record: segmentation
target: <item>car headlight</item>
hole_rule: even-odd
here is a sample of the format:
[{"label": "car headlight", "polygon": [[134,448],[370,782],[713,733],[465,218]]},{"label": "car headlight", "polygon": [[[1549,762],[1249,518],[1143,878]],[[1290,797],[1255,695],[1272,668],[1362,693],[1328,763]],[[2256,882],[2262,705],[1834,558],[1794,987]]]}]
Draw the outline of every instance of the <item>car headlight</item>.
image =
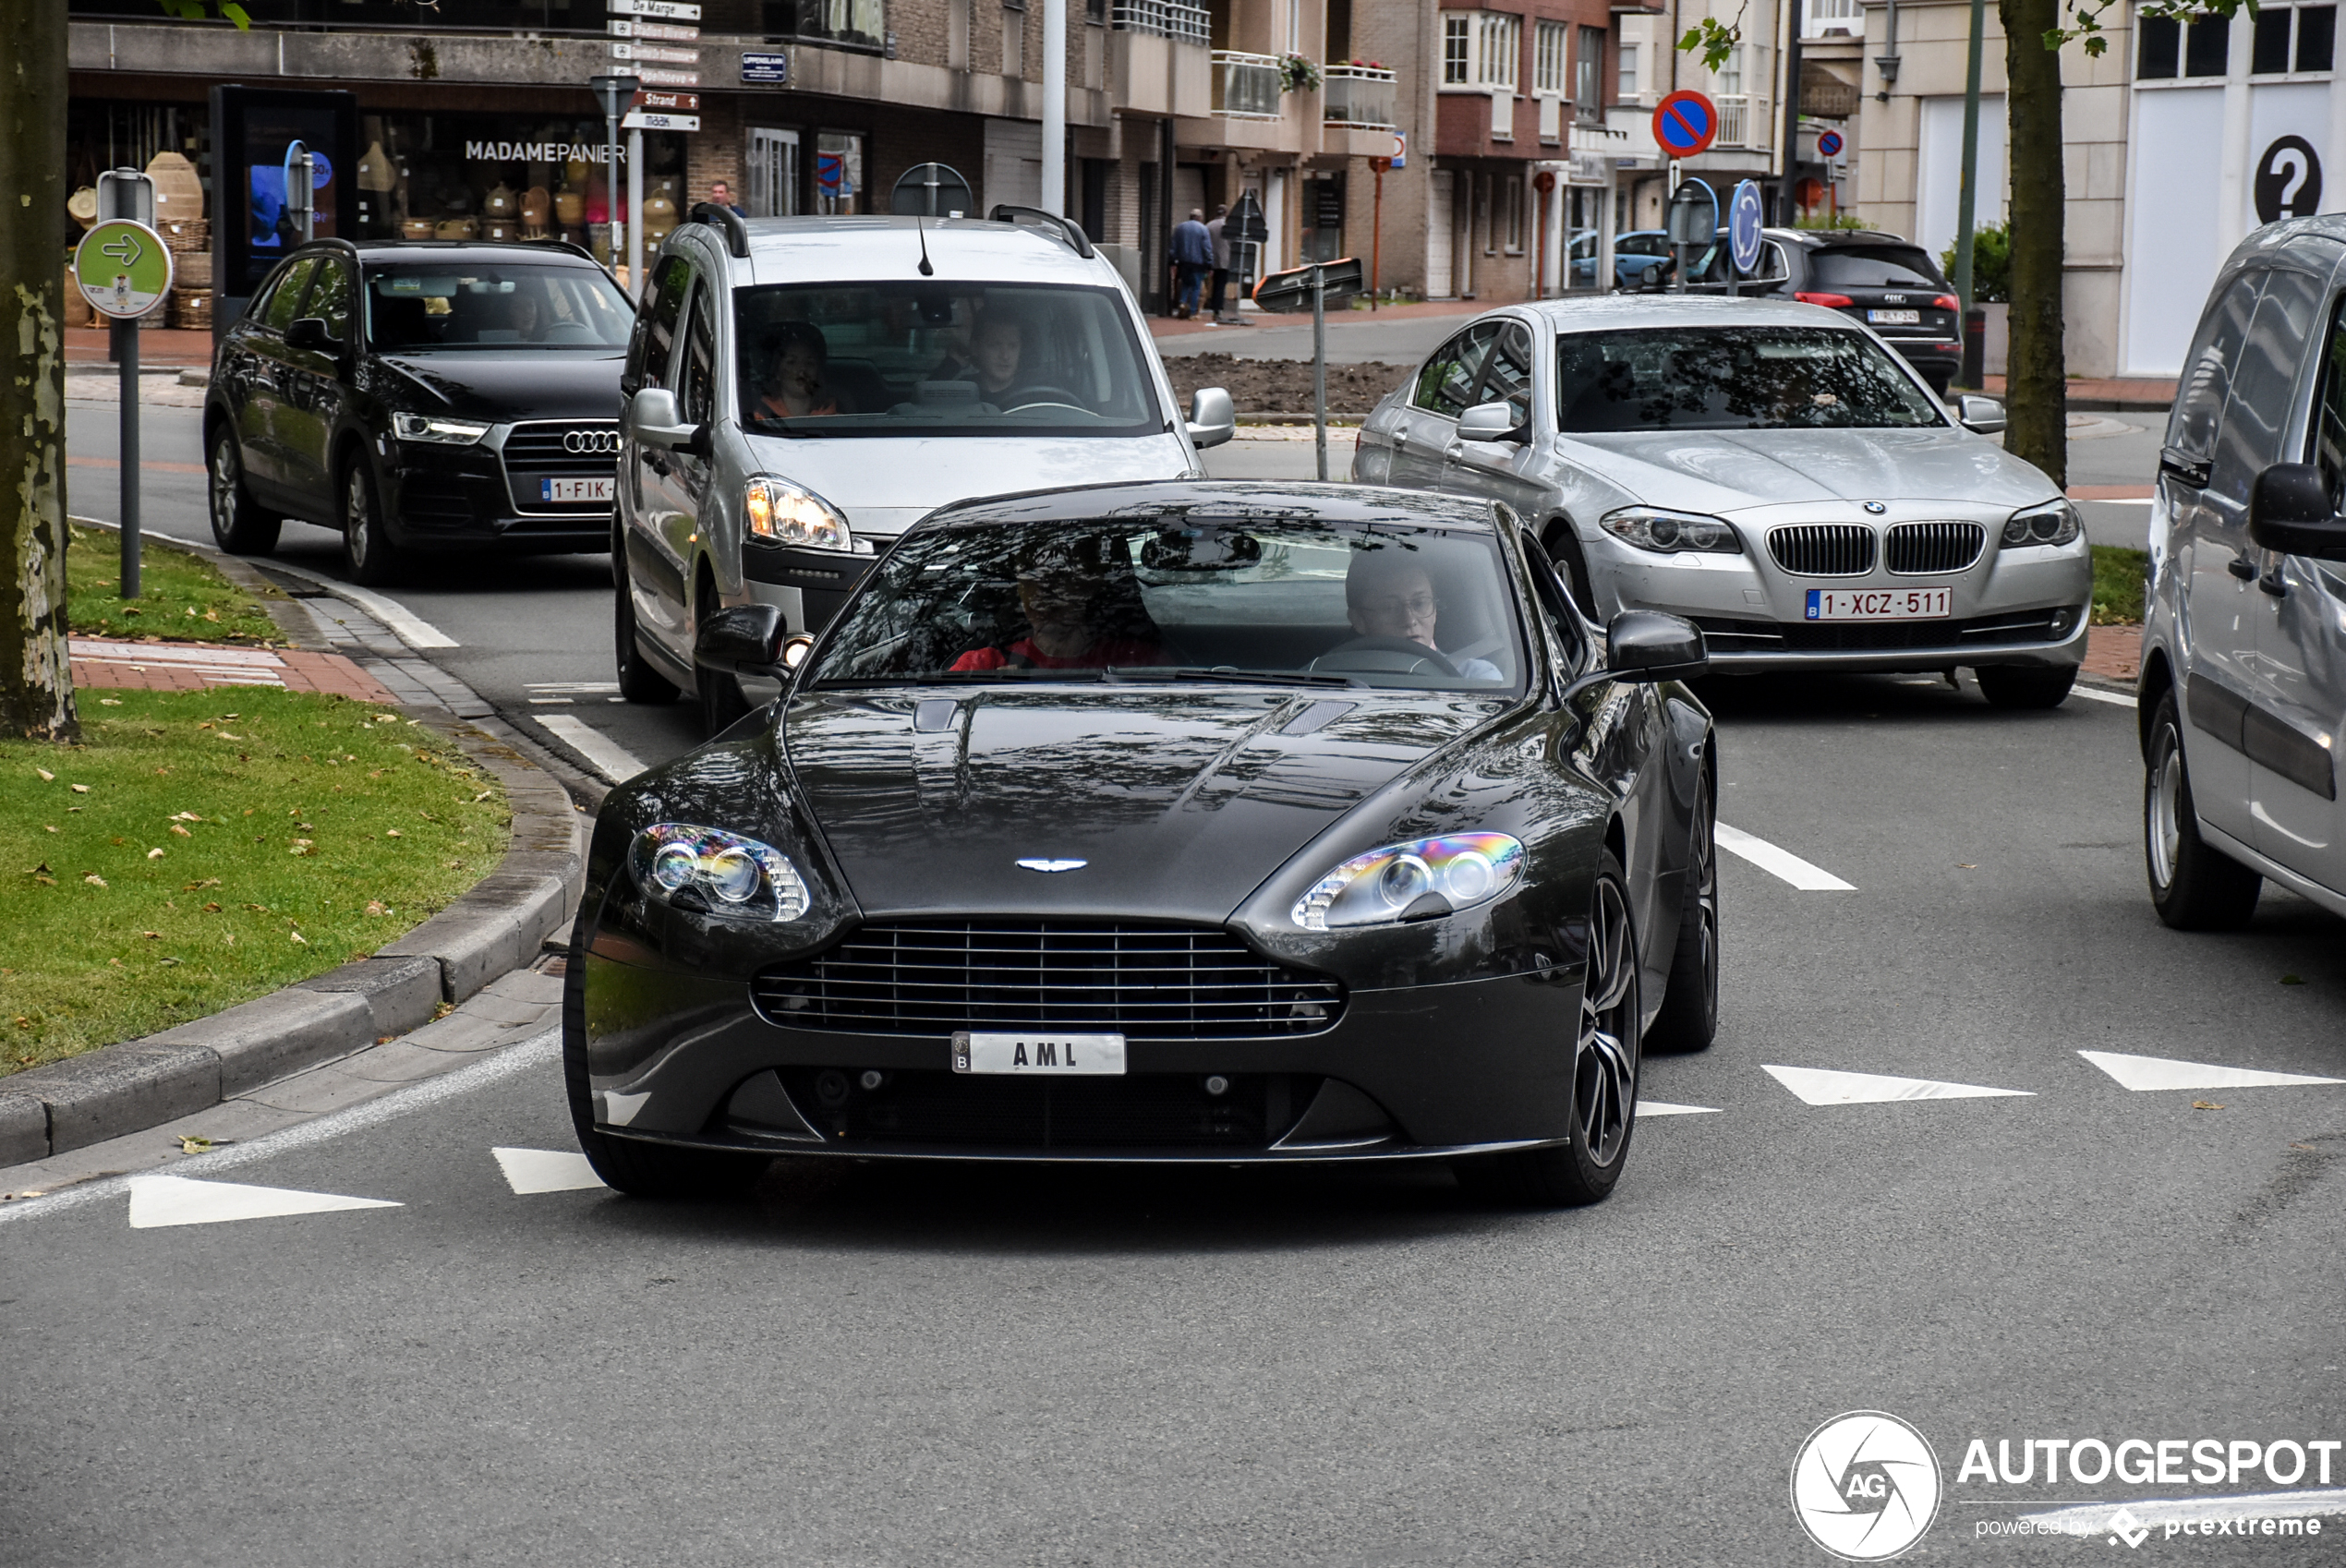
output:
[{"label": "car headlight", "polygon": [[469,445],[478,443],[490,430],[493,425],[485,422],[427,415],[394,413],[393,418],[394,433],[403,440],[452,445]]},{"label": "car headlight", "polygon": [[1602,517],[1599,525],[1608,533],[1638,548],[1659,553],[1696,552],[1741,553],[1740,539],[1731,525],[1716,518],[1634,505],[1614,511]]},{"label": "car headlight", "polygon": [[2082,517],[2073,503],[2063,499],[2017,512],[2005,523],[2000,548],[2047,545],[2064,545],[2074,541],[2082,532]]},{"label": "car headlight", "polygon": [[1520,874],[1524,853],[1520,840],[1500,833],[1467,833],[1418,840],[1382,848],[1348,860],[1326,874],[1293,907],[1292,919],[1300,929],[1316,932],[1437,917],[1485,902],[1511,887]]},{"label": "car headlight", "polygon": [[853,550],[854,543],[847,518],[835,507],[808,489],[774,476],[758,476],[747,481],[742,509],[748,536],[779,544],[840,550]]},{"label": "car headlight", "polygon": [[733,919],[776,923],[795,920],[805,912],[810,903],[806,887],[792,862],[777,850],[756,840],[716,828],[664,822],[642,829],[632,843],[630,863],[638,885],[653,901]]}]

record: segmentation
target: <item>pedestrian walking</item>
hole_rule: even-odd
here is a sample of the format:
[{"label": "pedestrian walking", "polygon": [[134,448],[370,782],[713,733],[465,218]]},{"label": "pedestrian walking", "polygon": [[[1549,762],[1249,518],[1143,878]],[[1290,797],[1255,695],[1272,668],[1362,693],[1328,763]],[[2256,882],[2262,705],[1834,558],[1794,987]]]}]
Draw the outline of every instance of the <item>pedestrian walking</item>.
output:
[{"label": "pedestrian walking", "polygon": [[1174,229],[1170,249],[1176,269],[1177,291],[1176,318],[1188,319],[1195,314],[1206,277],[1215,265],[1214,247],[1201,210],[1191,210],[1187,219]]},{"label": "pedestrian walking", "polygon": [[1231,250],[1226,229],[1228,210],[1227,205],[1217,204],[1206,226],[1212,250],[1211,312],[1217,320],[1225,310],[1226,295],[1231,269]]}]

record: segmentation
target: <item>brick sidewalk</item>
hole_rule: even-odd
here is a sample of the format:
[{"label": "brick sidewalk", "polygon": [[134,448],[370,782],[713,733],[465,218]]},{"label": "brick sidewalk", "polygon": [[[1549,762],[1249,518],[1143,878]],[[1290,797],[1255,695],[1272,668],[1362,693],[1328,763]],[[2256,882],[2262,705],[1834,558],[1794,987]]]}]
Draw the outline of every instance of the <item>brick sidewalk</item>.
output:
[{"label": "brick sidewalk", "polygon": [[[2071,379],[2066,383],[2066,404],[2072,408],[2112,408],[2143,411],[2169,409],[2176,397],[2177,380],[2170,379],[2134,378]],[[1982,392],[2001,399],[2006,395],[2006,378],[2001,375],[1987,375]]]},{"label": "brick sidewalk", "polygon": [[[140,366],[209,366],[212,358],[212,335],[209,330],[143,328],[139,339]],[[110,329],[104,327],[66,328],[67,360],[69,366],[110,365],[109,351]]]},{"label": "brick sidewalk", "polygon": [[2081,670],[2085,675],[2133,686],[2139,674],[2142,629],[2137,625],[2097,625],[2088,628],[2088,650]]},{"label": "brick sidewalk", "polygon": [[272,650],[195,644],[139,643],[75,637],[70,640],[71,677],[76,685],[91,688],[187,691],[226,686],[271,685],[291,691],[339,695],[368,703],[396,706],[397,698],[345,656],[292,649]]}]

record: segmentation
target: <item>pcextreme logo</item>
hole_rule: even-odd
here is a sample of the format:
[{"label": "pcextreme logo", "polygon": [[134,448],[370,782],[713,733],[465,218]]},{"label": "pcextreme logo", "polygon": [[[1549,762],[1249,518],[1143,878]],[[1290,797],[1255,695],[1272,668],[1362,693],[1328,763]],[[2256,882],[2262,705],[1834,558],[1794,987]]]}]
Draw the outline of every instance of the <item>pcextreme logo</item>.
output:
[{"label": "pcextreme logo", "polygon": [[1799,1449],[1791,1474],[1791,1497],[1795,1514],[1810,1538],[1825,1550],[1848,1562],[1883,1562],[1903,1553],[1927,1532],[1938,1513],[1941,1495],[1941,1476],[1934,1450],[1917,1429],[1896,1417],[1875,1411],[1854,1411],[1833,1417],[1812,1432]]}]

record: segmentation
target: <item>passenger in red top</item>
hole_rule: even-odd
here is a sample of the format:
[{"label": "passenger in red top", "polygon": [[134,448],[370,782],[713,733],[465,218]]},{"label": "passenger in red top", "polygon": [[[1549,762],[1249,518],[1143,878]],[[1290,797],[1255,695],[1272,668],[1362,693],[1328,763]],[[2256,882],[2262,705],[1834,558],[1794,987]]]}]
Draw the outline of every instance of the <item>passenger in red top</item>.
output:
[{"label": "passenger in red top", "polygon": [[[1116,540],[1082,537],[1032,547],[1018,566],[1018,593],[1030,629],[1006,645],[969,650],[949,667],[955,672],[977,672],[1009,668],[1086,669],[1162,666],[1167,658],[1137,598],[1128,562],[1115,559]],[[1119,616],[1112,601],[1129,593],[1133,600]]]}]

